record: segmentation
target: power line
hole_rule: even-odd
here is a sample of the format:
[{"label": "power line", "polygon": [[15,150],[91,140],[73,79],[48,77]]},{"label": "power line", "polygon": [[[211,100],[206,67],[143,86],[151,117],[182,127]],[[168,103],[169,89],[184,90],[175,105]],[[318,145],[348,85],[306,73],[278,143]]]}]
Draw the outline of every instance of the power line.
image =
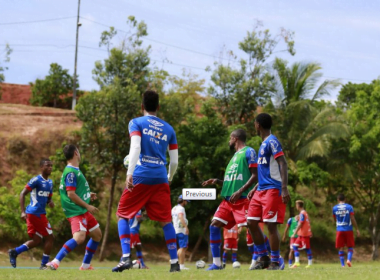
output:
[{"label": "power line", "polygon": [[10,25],[23,24],[36,23],[43,22],[56,21],[68,19],[74,18],[77,16],[73,16],[71,17],[66,17],[50,19],[39,20],[29,21],[12,22],[2,23],[0,23],[0,25]]}]

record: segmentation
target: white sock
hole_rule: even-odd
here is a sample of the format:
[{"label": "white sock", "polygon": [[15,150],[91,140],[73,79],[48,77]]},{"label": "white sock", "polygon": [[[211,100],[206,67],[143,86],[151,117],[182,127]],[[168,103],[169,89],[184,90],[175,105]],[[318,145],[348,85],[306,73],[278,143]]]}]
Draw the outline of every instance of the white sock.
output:
[{"label": "white sock", "polygon": [[299,263],[299,257],[295,257],[295,263]]},{"label": "white sock", "polygon": [[216,265],[220,267],[221,265],[221,258],[219,257],[215,257],[217,258],[213,258],[213,263]]},{"label": "white sock", "polygon": [[125,257],[129,257],[131,255],[129,254],[123,254],[122,257],[124,258]]},{"label": "white sock", "polygon": [[312,265],[312,259],[309,259],[308,261],[308,265]]},{"label": "white sock", "polygon": [[180,269],[182,269],[186,266],[184,264],[180,264]]},{"label": "white sock", "polygon": [[55,258],[52,262],[56,263],[56,264],[60,265],[60,261],[59,260]]},{"label": "white sock", "polygon": [[90,267],[90,264],[82,263],[82,268],[85,268],[86,269]]},{"label": "white sock", "polygon": [[251,265],[255,265],[257,261],[253,259],[252,260]]},{"label": "white sock", "polygon": [[170,262],[172,264],[174,264],[178,262],[178,258],[176,259],[171,259]]}]

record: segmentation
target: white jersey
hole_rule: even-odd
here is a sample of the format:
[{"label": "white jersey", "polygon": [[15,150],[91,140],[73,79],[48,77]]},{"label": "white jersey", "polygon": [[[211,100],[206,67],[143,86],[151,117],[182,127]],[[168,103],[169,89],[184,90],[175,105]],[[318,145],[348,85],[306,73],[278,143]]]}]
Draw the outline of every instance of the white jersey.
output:
[{"label": "white jersey", "polygon": [[178,215],[181,214],[183,214],[184,219],[186,223],[187,226],[188,224],[188,220],[186,219],[186,215],[185,208],[179,204],[172,208],[172,215],[173,223],[175,230],[176,234],[183,233],[184,235],[186,231],[184,225],[182,225],[181,220],[180,220]]}]

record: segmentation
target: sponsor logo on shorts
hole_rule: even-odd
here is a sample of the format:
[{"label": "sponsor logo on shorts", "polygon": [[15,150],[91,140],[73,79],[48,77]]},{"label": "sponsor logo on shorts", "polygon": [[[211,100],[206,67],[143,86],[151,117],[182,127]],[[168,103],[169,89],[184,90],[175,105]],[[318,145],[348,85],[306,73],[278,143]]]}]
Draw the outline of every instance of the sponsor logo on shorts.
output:
[{"label": "sponsor logo on shorts", "polygon": [[84,217],[82,220],[82,223],[85,225],[87,225],[87,221]]},{"label": "sponsor logo on shorts", "polygon": [[273,216],[274,214],[274,212],[272,211],[268,211],[267,215],[268,213],[268,216]]}]

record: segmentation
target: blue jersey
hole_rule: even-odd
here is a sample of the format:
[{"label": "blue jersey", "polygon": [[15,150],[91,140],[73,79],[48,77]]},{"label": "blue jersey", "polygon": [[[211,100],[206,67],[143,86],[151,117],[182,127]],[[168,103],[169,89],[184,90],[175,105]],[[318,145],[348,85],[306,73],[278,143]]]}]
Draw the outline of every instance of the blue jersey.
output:
[{"label": "blue jersey", "polygon": [[345,203],[341,203],[336,205],[333,207],[333,214],[336,220],[336,225],[337,231],[353,231],[353,227],[351,221],[351,215],[354,215],[354,211],[353,207],[349,204]]},{"label": "blue jersey", "polygon": [[281,192],[282,181],[281,183],[280,167],[276,160],[276,158],[284,155],[281,145],[277,138],[271,134],[264,140],[259,149],[258,156],[258,179],[259,185],[258,189],[259,191],[271,189],[279,189]]},{"label": "blue jersey", "polygon": [[178,148],[176,136],[174,129],[166,122],[155,116],[148,115],[131,120],[129,124],[129,131],[130,137],[136,135],[141,136],[141,151],[138,164],[137,164],[133,174],[134,180],[134,184],[138,183],[153,184],[168,183],[166,164],[167,164],[166,157],[166,153],[168,149],[173,150]]},{"label": "blue jersey", "polygon": [[25,188],[30,191],[30,203],[27,207],[25,212],[28,214],[36,214],[34,215],[46,214],[46,205],[48,201],[49,197],[51,197],[53,192],[53,184],[51,179],[45,180],[42,175],[38,175],[29,181]]},{"label": "blue jersey", "polygon": [[141,218],[142,216],[141,210],[139,210],[135,216],[131,219],[129,219],[130,233],[137,234],[139,234],[140,227],[140,223],[138,222],[138,218]]}]

